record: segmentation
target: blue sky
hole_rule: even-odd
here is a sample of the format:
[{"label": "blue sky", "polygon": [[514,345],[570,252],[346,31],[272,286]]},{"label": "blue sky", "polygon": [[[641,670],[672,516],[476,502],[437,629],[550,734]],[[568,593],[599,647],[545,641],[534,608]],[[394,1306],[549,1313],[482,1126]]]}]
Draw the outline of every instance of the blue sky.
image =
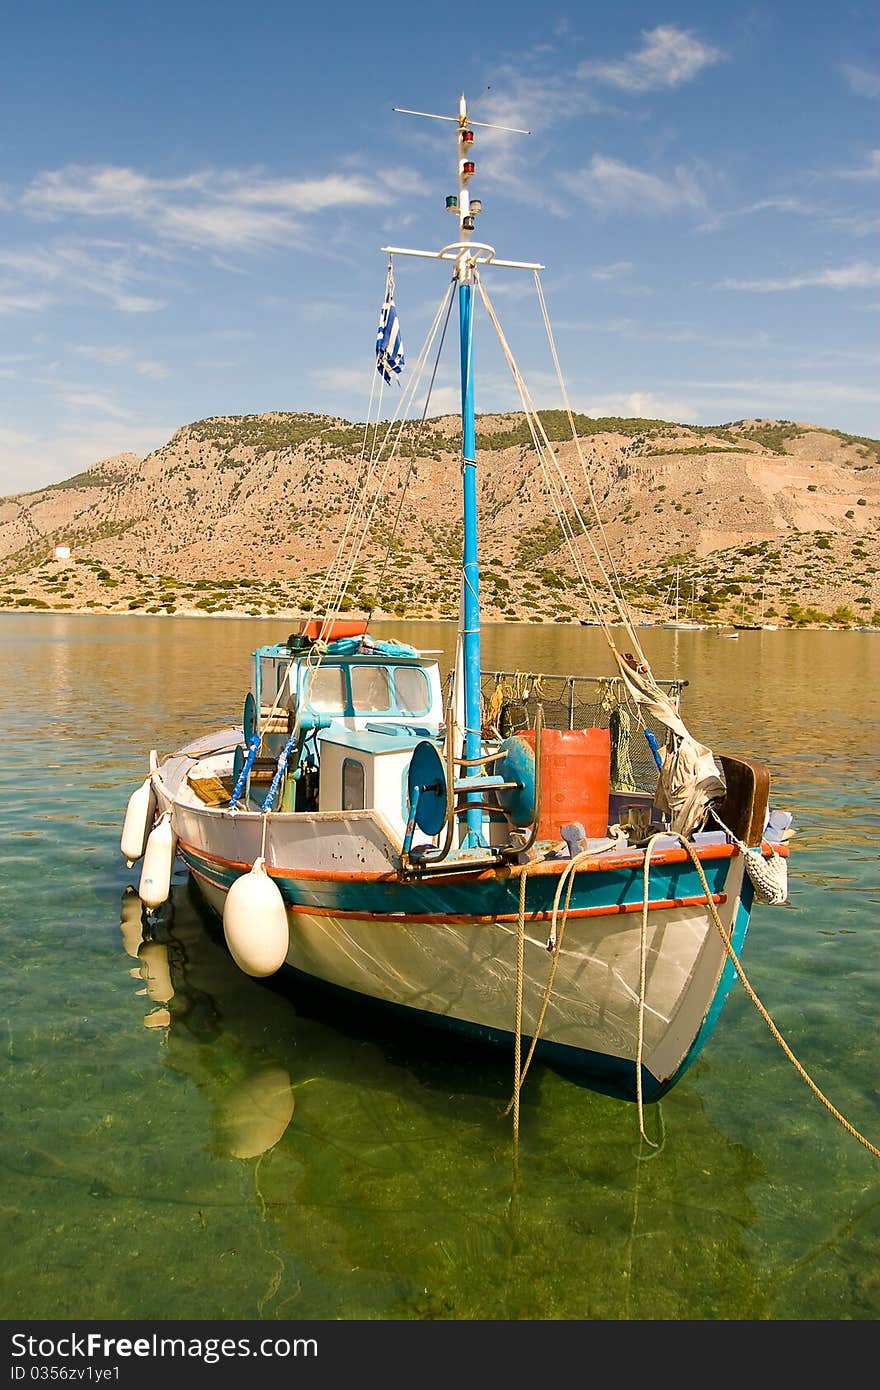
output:
[{"label": "blue sky", "polygon": [[[362,420],[367,413],[387,243],[436,250],[456,235],[443,198],[457,188],[455,127],[392,113],[393,105],[453,115],[464,90],[476,120],[529,128],[529,137],[477,131],[472,193],[484,202],[477,234],[504,258],[544,262],[543,285],[572,405],[582,411],[716,423],[752,415],[804,420],[880,437],[878,221],[880,54],[876,5],[808,0],[726,5],[620,0],[608,7],[487,0],[478,6],[240,3],[9,0],[4,8],[0,188],[0,494],[30,489],[67,477],[116,451],[150,452],[185,423],[216,414],[308,409]],[[484,277],[537,405],[560,404],[527,273],[495,269]],[[449,273],[430,261],[397,260],[396,295],[408,361],[413,363]],[[488,324],[477,317],[478,412],[519,407]],[[441,363],[430,414],[456,408],[456,362],[450,351]]]}]

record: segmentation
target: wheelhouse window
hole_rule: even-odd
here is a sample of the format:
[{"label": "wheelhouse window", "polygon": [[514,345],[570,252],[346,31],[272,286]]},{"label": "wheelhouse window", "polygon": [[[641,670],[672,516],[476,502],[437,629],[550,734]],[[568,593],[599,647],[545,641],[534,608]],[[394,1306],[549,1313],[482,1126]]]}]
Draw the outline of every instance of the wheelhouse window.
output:
[{"label": "wheelhouse window", "polygon": [[305,687],[305,697],[312,710],[317,713],[340,714],[345,712],[345,691],[343,673],[340,667],[323,665],[309,673]]},{"label": "wheelhouse window", "polygon": [[391,690],[389,673],[386,667],[375,665],[350,667],[350,677],[353,707],[356,712],[387,712],[392,708]]},{"label": "wheelhouse window", "polygon": [[342,810],[361,810],[365,808],[365,776],[363,764],[353,759],[345,758],[342,764]]},{"label": "wheelhouse window", "polygon": [[291,702],[291,686],[289,680],[291,665],[290,661],[270,657],[261,659],[260,668],[261,689],[263,702],[274,702],[277,696],[281,694],[281,703],[283,707],[288,707]]},{"label": "wheelhouse window", "polygon": [[418,667],[407,667],[399,666],[394,668],[394,683],[397,707],[400,712],[407,715],[423,715],[430,709],[430,694],[428,681],[424,671]]}]

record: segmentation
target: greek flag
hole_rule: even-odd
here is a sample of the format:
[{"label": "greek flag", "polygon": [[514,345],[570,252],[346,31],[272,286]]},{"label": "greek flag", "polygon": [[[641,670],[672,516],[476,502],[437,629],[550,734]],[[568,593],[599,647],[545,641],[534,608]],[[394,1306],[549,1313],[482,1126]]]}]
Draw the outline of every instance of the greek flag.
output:
[{"label": "greek flag", "polygon": [[376,342],[377,369],[387,383],[392,381],[391,373],[399,374],[405,361],[398,317],[393,298],[393,290],[390,286],[381,310]]}]

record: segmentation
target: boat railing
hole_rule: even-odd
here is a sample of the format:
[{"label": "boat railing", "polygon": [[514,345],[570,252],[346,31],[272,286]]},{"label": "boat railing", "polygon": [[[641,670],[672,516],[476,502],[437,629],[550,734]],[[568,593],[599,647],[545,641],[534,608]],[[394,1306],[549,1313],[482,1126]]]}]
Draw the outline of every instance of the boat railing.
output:
[{"label": "boat railing", "polygon": [[[642,722],[634,716],[633,707],[621,677],[591,677],[510,671],[482,671],[481,676],[481,697],[484,733],[505,738],[522,730],[535,727],[538,706],[542,705],[545,726],[550,729],[610,728],[612,737],[612,789],[654,792],[657,784],[657,765],[643,731]],[[678,710],[682,691],[688,682],[682,679],[657,681]],[[649,715],[643,716],[645,726],[662,746],[668,731]]]}]

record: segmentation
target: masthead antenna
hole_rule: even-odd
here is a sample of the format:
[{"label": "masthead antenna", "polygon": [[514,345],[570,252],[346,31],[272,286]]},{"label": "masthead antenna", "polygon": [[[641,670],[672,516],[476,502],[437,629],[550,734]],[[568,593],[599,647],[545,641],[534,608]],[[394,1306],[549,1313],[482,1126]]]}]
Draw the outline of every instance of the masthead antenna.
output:
[{"label": "masthead antenna", "polygon": [[459,116],[450,116],[413,110],[406,108],[392,107],[394,112],[402,114],[409,114],[430,119],[434,119],[456,123],[461,127],[468,125],[527,135],[531,134],[530,130],[477,121],[469,121],[464,94],[460,99]]},{"label": "masthead antenna", "polygon": [[463,93],[460,97],[458,116],[453,116],[394,107],[393,112],[453,123],[458,126],[458,193],[446,196],[446,210],[456,216],[459,227],[458,239],[438,252],[427,252],[401,247],[382,247],[390,255],[426,256],[446,260],[453,260],[457,263],[456,276],[462,282],[470,282],[473,266],[478,262],[535,270],[544,269],[540,264],[495,259],[494,247],[472,241],[476,218],[482,210],[482,200],[471,196],[469,185],[476,168],[473,158],[474,126],[519,134],[529,135],[531,131],[492,123],[471,121],[468,115],[466,99]]}]

